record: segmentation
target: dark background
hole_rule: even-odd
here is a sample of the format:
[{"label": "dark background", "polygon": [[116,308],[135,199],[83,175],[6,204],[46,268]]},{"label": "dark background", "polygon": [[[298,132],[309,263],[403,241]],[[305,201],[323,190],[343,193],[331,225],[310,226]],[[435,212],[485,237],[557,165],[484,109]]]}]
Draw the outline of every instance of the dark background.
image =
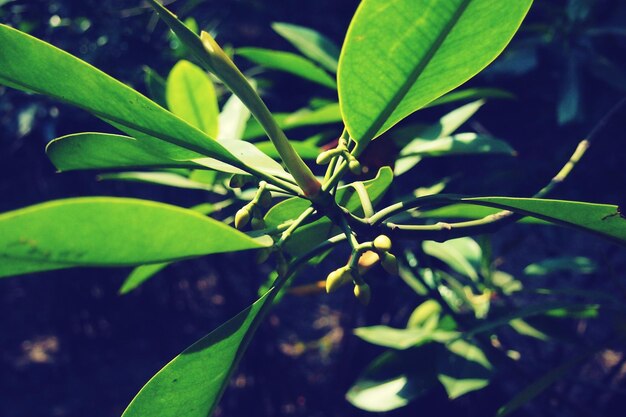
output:
[{"label": "dark background", "polygon": [[[236,254],[209,257],[173,266],[128,296],[116,295],[128,270],[79,269],[2,279],[0,286],[0,417],[69,416],[118,416],[142,385],[173,356],[252,302],[267,272]],[[538,1],[506,55],[468,85],[510,90],[517,99],[487,103],[472,123],[508,141],[520,154],[515,160],[492,157],[441,158],[428,161],[403,177],[401,186],[427,186],[446,175],[457,178],[448,191],[468,194],[529,196],[545,183],[565,161],[575,146],[626,92],[626,36],[618,30],[612,35],[589,37],[586,28],[626,28],[626,6],[621,0],[575,1]],[[217,415],[236,416],[323,416],[368,415],[350,406],[342,397],[364,365],[381,351],[351,336],[353,326],[384,323],[401,326],[417,301],[397,282],[384,278],[377,284],[375,300],[367,311],[356,305],[349,293],[307,298],[286,297],[259,331],[222,402]],[[56,198],[92,195],[134,196],[189,206],[208,199],[202,192],[125,183],[97,182],[93,172],[57,174],[43,153],[46,142],[56,137],[80,131],[112,131],[108,126],[84,112],[49,100],[0,87],[0,212]],[[144,92],[142,65],[148,65],[165,77],[181,52],[172,48],[165,28],[139,0],[108,1],[84,0],[0,0],[0,20],[26,31],[76,55]],[[177,1],[170,6],[184,18],[193,15],[202,28],[216,31],[220,42],[237,46],[255,46],[291,50],[288,44],[270,29],[271,22],[282,21],[313,27],[340,44],[358,1],[319,0],[315,1]],[[535,229],[514,225],[494,240],[505,271],[516,274],[528,263],[556,255],[588,255],[603,265],[596,274],[587,277],[559,276],[553,284],[565,282],[583,289],[623,291],[624,250],[588,236],[561,229]],[[607,380],[623,357],[623,346],[615,345],[609,356],[600,358],[552,392],[539,398],[525,415],[622,415],[626,386],[622,378]],[[625,112],[610,121],[575,172],[554,197],[617,204],[626,202]],[[439,390],[389,416],[432,415],[490,416],[528,380],[507,374],[493,386],[450,403]],[[266,98],[272,110],[287,111],[298,109],[319,92],[317,86],[280,73],[270,73]],[[563,360],[563,348],[527,342],[521,347],[530,353],[529,372],[537,374]],[[559,121],[558,106],[573,88],[579,96],[574,117]],[[573,25],[566,17],[571,3],[592,4],[590,14]],[[595,323],[589,338],[611,337],[610,324]],[[421,121],[434,121],[446,110],[438,107],[414,116]],[[322,279],[328,267],[313,271],[305,280]],[[576,74],[577,84],[568,84],[568,72]]]}]

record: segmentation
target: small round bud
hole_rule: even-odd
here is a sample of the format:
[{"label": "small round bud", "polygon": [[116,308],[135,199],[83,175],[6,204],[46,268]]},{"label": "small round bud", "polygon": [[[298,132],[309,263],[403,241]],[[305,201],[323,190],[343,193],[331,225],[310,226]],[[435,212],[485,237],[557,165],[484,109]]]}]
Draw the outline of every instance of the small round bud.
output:
[{"label": "small round bud", "polygon": [[337,154],[336,149],[331,149],[323,152],[318,155],[316,159],[316,164],[321,165],[325,165],[329,163],[333,157]]},{"label": "small round bud", "polygon": [[398,263],[396,257],[392,254],[388,252],[384,252],[381,256],[381,265],[389,274],[394,275],[398,275],[399,273]]},{"label": "small round bud", "polygon": [[390,239],[385,235],[380,235],[374,239],[373,244],[376,249],[380,251],[387,252],[392,249],[392,243]]},{"label": "small round bud", "polygon": [[352,270],[347,266],[345,266],[333,271],[327,276],[326,283],[326,292],[329,293],[333,292],[340,288],[344,284],[352,280]]},{"label": "small round bud", "polygon": [[379,262],[380,256],[376,252],[372,251],[364,251],[361,255],[358,261],[358,269],[360,275],[365,273]]},{"label": "small round bud", "polygon": [[361,165],[358,160],[354,159],[351,159],[348,164],[348,166],[351,172],[356,175],[360,175],[362,172]]},{"label": "small round bud", "polygon": [[370,286],[366,283],[361,283],[363,284],[358,284],[354,286],[354,294],[361,304],[366,305],[370,304],[371,296],[371,291]]},{"label": "small round bud", "polygon": [[244,207],[237,211],[235,215],[235,220],[234,224],[236,229],[241,230],[248,224],[251,218],[251,214],[250,210],[248,206],[244,206]]}]

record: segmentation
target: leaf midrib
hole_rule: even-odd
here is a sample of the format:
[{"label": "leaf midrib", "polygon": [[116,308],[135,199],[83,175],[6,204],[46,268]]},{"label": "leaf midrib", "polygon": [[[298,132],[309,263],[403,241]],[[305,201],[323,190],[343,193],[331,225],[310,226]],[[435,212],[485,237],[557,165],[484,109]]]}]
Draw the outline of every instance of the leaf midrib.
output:
[{"label": "leaf midrib", "polygon": [[465,0],[459,6],[449,21],[443,28],[421,61],[415,67],[405,82],[393,96],[385,108],[374,121],[358,141],[359,145],[362,141],[365,144],[371,141],[382,127],[389,117],[390,117],[412,87],[417,81],[431,61],[454,27],[459,21],[472,0]]}]

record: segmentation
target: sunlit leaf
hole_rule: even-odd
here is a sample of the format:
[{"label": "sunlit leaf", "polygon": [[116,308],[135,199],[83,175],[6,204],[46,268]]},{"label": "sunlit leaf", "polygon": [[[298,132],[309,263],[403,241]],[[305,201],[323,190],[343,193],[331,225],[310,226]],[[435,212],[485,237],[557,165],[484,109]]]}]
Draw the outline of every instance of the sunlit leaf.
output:
[{"label": "sunlit leaf", "polygon": [[360,5],[350,25],[341,54],[338,74],[339,96],[345,123],[352,137],[359,141],[367,142],[394,125],[405,117],[473,77],[497,57],[509,42],[519,27],[531,4],[532,0],[515,0],[495,3],[490,0],[452,0],[444,2],[433,0],[405,0],[390,2],[383,0],[364,0]]},{"label": "sunlit leaf", "polygon": [[277,22],[272,24],[273,29],[287,40],[304,55],[316,62],[331,72],[337,72],[338,61],[340,50],[331,40],[318,32],[309,28],[286,23],[281,23]]},{"label": "sunlit leaf", "polygon": [[531,264],[525,267],[523,272],[527,275],[545,275],[562,272],[570,272],[582,274],[589,274],[594,273],[597,268],[596,262],[586,257],[578,256],[576,257],[562,257],[546,259],[536,263]]},{"label": "sunlit leaf", "polygon": [[108,197],[90,197],[53,201],[1,214],[0,221],[0,277],[72,266],[127,266],[185,259],[209,254],[264,247],[272,243],[265,240],[256,240],[222,223],[190,210],[151,201]]},{"label": "sunlit leaf", "polygon": [[336,86],[335,80],[329,74],[309,60],[301,56],[288,52],[248,47],[246,48],[240,48],[236,50],[237,55],[241,56],[263,67],[283,71],[322,85],[334,90]]},{"label": "sunlit leaf", "polygon": [[492,374],[492,365],[479,347],[464,340],[460,339],[446,345],[447,351],[441,351],[438,362],[438,378],[444,387],[450,399],[455,399],[469,392],[481,389],[488,385]]},{"label": "sunlit leaf", "polygon": [[213,138],[217,138],[218,130],[218,118],[219,112],[216,93],[212,81],[202,69],[188,61],[181,60],[172,69],[167,79],[166,90],[166,99],[169,110],[173,113]]}]

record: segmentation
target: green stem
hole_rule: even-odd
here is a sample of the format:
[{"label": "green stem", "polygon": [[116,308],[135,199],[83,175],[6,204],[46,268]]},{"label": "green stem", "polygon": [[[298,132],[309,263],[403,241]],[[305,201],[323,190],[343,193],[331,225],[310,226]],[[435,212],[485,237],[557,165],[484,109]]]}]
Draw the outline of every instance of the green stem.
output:
[{"label": "green stem", "polygon": [[285,243],[296,229],[311,215],[315,212],[315,207],[309,207],[301,213],[301,215],[295,220],[291,224],[283,233],[280,239],[276,242],[275,247],[281,247]]},{"label": "green stem", "polygon": [[371,217],[375,214],[372,203],[365,187],[362,182],[356,182],[352,184],[352,185],[358,195],[362,205],[364,212],[365,220]]},{"label": "green stem", "polygon": [[321,185],[310,169],[300,157],[290,143],[286,136],[265,104],[245,77],[211,36],[206,32],[202,32],[200,37],[206,53],[203,61],[215,75],[219,77],[224,83],[248,108],[263,128],[275,147],[289,171],[306,196],[314,198],[319,193]]}]

